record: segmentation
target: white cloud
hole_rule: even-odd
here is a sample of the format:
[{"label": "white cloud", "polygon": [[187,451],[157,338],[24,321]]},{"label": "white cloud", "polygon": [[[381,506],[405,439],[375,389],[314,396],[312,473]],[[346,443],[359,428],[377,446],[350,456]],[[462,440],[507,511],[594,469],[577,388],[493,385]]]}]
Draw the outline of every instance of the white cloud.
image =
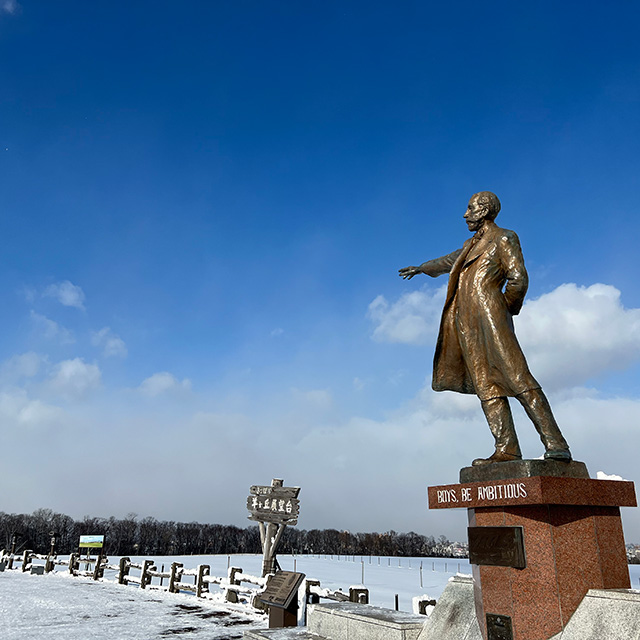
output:
[{"label": "white cloud", "polygon": [[120,337],[113,333],[109,327],[104,327],[103,329],[92,333],[91,341],[94,346],[101,346],[103,349],[103,355],[106,357],[126,357],[128,353],[126,345],[124,341]]},{"label": "white cloud", "polygon": [[22,292],[24,296],[26,301],[30,304],[34,302],[37,296],[37,292],[33,287],[25,286],[22,290]]},{"label": "white cloud", "polygon": [[533,372],[551,386],[556,387],[577,386],[592,377],[606,371],[622,370],[640,359],[640,309],[625,309],[620,300],[620,291],[613,286],[602,284],[594,284],[588,287],[579,287],[574,284],[563,284],[551,292],[526,302],[520,315],[515,320],[517,333]]},{"label": "white cloud", "polygon": [[271,337],[278,337],[284,334],[284,329],[280,328],[276,328],[272,330],[270,334]]},{"label": "white cloud", "polygon": [[47,286],[42,296],[54,298],[63,305],[73,307],[84,310],[84,305],[85,295],[81,287],[73,284],[70,281],[67,280]]},{"label": "white cloud", "polygon": [[31,309],[30,316],[36,328],[46,339],[54,339],[63,344],[70,344],[76,342],[72,332],[49,318],[32,310]]},{"label": "white cloud", "polygon": [[3,426],[3,432],[9,439],[13,435],[18,436],[10,432],[11,427],[17,430],[24,428],[38,430],[62,423],[64,412],[58,407],[44,403],[37,399],[30,399],[25,391],[21,389],[13,389],[0,392],[0,416]]},{"label": "white cloud", "polygon": [[437,335],[442,308],[446,291],[446,285],[435,290],[425,289],[404,294],[395,302],[391,304],[382,296],[378,296],[369,306],[367,315],[376,325],[372,335],[373,340],[382,342],[403,343],[424,345],[434,341]]},{"label": "white cloud", "polygon": [[1,368],[3,378],[12,380],[24,378],[33,378],[38,374],[43,358],[32,351],[21,354],[15,355],[3,362]]},{"label": "white cloud", "polygon": [[[551,292],[533,300],[526,301],[521,314],[515,318],[517,334],[533,373],[544,385],[554,389],[576,386],[596,375],[613,370],[622,370],[640,359],[640,309],[625,309],[621,303],[619,290],[610,285],[594,284],[588,287],[579,287],[574,284],[563,284]],[[372,338],[382,341],[415,344],[435,344],[443,302],[444,287],[434,292],[425,290],[402,295],[396,302],[390,303],[380,295],[369,306],[368,315],[376,324]]]},{"label": "white cloud", "polygon": [[171,374],[167,372],[158,372],[143,381],[137,389],[146,396],[154,397],[168,392],[185,391],[191,390],[191,381],[186,378],[180,381]]},{"label": "white cloud", "polygon": [[55,366],[49,381],[49,387],[54,391],[68,398],[82,398],[91,391],[99,387],[101,383],[101,373],[98,365],[85,363],[83,359],[79,358],[62,361]]},{"label": "white cloud", "polygon": [[300,390],[293,387],[292,392],[294,400],[311,409],[318,409],[325,410],[331,408],[333,404],[333,398],[331,392],[327,389],[322,389]]},{"label": "white cloud", "polygon": [[2,0],[1,8],[3,13],[8,13],[6,14],[14,15],[18,13],[21,8],[17,0]]}]

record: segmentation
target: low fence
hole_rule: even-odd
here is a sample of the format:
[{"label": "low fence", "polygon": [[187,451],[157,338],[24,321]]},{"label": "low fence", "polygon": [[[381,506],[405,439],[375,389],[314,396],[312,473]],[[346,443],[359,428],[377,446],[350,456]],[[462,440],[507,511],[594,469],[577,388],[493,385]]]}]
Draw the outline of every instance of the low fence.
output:
[{"label": "low fence", "polygon": [[[164,564],[159,571],[154,560],[146,559],[141,562],[132,562],[129,557],[122,557],[117,565],[109,564],[107,557],[86,557],[72,553],[68,560],[59,559],[54,555],[42,555],[26,549],[19,555],[0,551],[0,571],[15,570],[41,575],[54,571],[58,567],[65,567],[70,575],[89,577],[95,580],[103,579],[105,571],[115,571],[115,581],[122,585],[135,585],[142,589],[164,590],[173,593],[189,593],[198,598],[210,598],[215,597],[210,590],[210,585],[218,585],[226,602],[237,604],[246,604],[259,611],[265,612],[266,608],[260,599],[270,577],[259,577],[244,573],[242,568],[230,566],[225,577],[210,575],[210,565],[200,564],[194,569],[186,569],[181,562],[172,562],[168,571],[164,571]],[[323,589],[319,580],[306,579],[304,587],[304,596],[300,616],[304,624],[306,615],[306,604],[314,604],[323,599],[369,604],[369,590],[363,587],[350,587],[349,591]],[[151,584],[154,578],[159,580],[159,584]],[[138,571],[138,575],[131,574],[132,569]]]}]

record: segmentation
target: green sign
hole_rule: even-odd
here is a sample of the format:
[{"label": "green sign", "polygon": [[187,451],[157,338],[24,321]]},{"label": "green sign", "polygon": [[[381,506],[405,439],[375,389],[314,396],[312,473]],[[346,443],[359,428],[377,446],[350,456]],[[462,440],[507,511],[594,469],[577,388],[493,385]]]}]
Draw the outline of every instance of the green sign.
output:
[{"label": "green sign", "polygon": [[104,543],[104,535],[84,535],[80,537],[79,548],[102,548]]}]

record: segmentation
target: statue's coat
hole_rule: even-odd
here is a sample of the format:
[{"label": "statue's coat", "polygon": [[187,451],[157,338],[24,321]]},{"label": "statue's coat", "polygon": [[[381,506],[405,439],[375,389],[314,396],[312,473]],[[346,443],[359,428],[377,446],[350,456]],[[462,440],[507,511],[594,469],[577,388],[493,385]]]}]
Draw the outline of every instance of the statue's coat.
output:
[{"label": "statue's coat", "polygon": [[449,390],[477,394],[482,401],[503,396],[515,396],[540,386],[530,372],[514,332],[512,316],[520,312],[528,286],[528,278],[518,238],[515,232],[501,228],[491,221],[483,230],[464,243],[463,248],[450,254],[422,264],[420,269],[433,277],[450,272],[448,288],[435,354],[432,386],[435,391]]}]

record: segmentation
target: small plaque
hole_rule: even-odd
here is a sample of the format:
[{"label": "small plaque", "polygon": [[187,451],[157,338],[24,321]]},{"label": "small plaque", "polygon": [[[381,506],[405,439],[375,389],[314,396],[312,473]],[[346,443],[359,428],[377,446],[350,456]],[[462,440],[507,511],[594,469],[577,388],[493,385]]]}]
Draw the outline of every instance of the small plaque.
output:
[{"label": "small plaque", "polygon": [[506,616],[494,614],[486,614],[487,630],[487,640],[513,640],[513,635],[511,619],[509,616]]},{"label": "small plaque", "polygon": [[522,527],[511,527],[506,526],[502,527],[468,527],[469,553],[469,562],[476,565],[503,566],[524,569],[526,565]]},{"label": "small plaque", "polygon": [[305,574],[301,573],[286,571],[279,571],[269,579],[266,589],[260,596],[260,600],[264,603],[268,605],[286,609],[290,605],[292,600],[305,577]]}]

